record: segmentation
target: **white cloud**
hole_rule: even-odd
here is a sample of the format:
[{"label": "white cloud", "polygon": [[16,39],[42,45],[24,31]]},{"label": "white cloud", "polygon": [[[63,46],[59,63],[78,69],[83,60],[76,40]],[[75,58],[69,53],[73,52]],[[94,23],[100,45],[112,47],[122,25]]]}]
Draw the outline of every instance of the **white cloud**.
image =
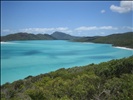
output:
[{"label": "white cloud", "polygon": [[74,30],[79,31],[85,31],[92,30],[96,30],[98,28],[95,26],[88,27],[84,26],[82,26],[77,28]]},{"label": "white cloud", "polygon": [[101,10],[101,13],[105,13],[106,11],[105,10]]},{"label": "white cloud", "polygon": [[55,30],[60,31],[67,31],[69,29],[66,27],[57,27],[59,28],[55,28]]},{"label": "white cloud", "polygon": [[44,33],[49,31],[53,31],[55,29],[53,28],[27,28],[25,29],[20,29],[20,31],[32,33],[32,32],[39,33]]},{"label": "white cloud", "polygon": [[115,12],[122,13],[126,13],[132,11],[133,11],[133,1],[121,1],[120,4],[120,6],[112,5],[110,7],[111,10]]},{"label": "white cloud", "polygon": [[66,27],[58,27],[56,28],[32,28],[20,29],[19,31],[31,33],[51,33],[55,31],[60,31],[65,32],[63,31],[68,31],[68,28]]},{"label": "white cloud", "polygon": [[110,26],[101,26],[103,27],[99,27],[99,29],[110,30],[117,30],[118,28]]},{"label": "white cloud", "polygon": [[133,31],[133,27],[127,26],[123,26],[122,29],[127,29],[125,30]]},{"label": "white cloud", "polygon": [[1,29],[1,36],[3,35],[12,34],[10,33],[15,33],[16,31],[17,30],[9,29]]},{"label": "white cloud", "polygon": [[10,32],[12,30],[8,29],[3,29],[2,32]]},{"label": "white cloud", "polygon": [[77,28],[74,30],[79,31],[83,31],[96,30],[117,30],[118,28],[110,26],[103,26],[99,27],[93,26],[88,27],[84,26],[82,26]]}]

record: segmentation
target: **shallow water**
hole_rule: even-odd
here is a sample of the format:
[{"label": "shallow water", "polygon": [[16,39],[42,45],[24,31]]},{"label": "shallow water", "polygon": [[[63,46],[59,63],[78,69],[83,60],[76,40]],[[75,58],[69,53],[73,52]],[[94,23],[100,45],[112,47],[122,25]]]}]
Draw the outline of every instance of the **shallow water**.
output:
[{"label": "shallow water", "polygon": [[94,63],[99,63],[104,61],[108,61],[112,59],[117,59],[130,56],[133,55],[133,50],[127,50],[119,48],[115,48],[108,44],[101,44],[89,43],[71,42],[60,40],[51,40],[53,41],[48,40],[42,41],[44,40],[38,41],[33,40],[35,41],[15,41],[1,44],[1,84],[3,84],[7,82],[12,82],[19,79],[22,79],[30,75],[34,75],[32,76],[38,75],[42,73],[45,73],[56,70],[63,67],[66,68]]}]

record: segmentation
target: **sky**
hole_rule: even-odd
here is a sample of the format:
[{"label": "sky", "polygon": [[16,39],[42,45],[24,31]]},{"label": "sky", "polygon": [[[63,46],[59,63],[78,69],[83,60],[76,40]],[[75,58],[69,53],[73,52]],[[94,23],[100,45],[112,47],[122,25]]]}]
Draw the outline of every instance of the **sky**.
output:
[{"label": "sky", "polygon": [[1,34],[2,36],[19,32],[24,32],[38,34],[38,33],[47,34],[51,34],[56,31],[64,32],[71,35],[78,36],[105,36],[110,34],[127,32],[132,31],[133,31],[133,1],[1,1]]}]

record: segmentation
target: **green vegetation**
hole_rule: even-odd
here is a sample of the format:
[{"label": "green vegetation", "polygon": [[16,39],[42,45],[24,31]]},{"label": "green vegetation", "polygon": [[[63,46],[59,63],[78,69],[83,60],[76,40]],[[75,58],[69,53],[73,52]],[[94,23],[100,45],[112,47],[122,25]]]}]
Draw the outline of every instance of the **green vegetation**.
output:
[{"label": "green vegetation", "polygon": [[104,62],[99,64],[92,64],[84,66],[79,67],[75,67],[67,69],[62,68],[56,71],[45,74],[41,74],[41,75],[35,77],[29,76],[25,79],[16,81],[12,83],[7,83],[1,86],[1,100],[133,100],[133,56],[130,57],[117,60],[112,60],[108,62]]},{"label": "green vegetation", "polygon": [[114,34],[107,36],[99,38],[96,39],[91,42],[100,43],[106,43],[113,44],[113,46],[121,46],[131,48],[133,48],[133,32],[128,32],[124,34]]},{"label": "green vegetation", "polygon": [[114,34],[106,36],[98,37],[85,37],[78,39],[77,39],[73,41],[82,42],[90,42],[99,43],[103,43],[112,44],[114,46],[120,46],[124,47],[133,48],[133,32],[128,32],[126,33],[118,34]]},{"label": "green vegetation", "polygon": [[75,39],[71,40],[73,41],[78,42],[89,42],[93,41],[93,40],[98,38],[102,36],[95,36],[93,37],[82,37]]}]

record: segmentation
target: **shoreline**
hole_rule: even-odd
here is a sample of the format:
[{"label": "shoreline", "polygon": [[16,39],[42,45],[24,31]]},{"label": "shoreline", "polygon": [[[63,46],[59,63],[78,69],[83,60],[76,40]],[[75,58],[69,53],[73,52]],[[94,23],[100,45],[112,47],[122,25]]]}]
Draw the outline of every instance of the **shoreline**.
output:
[{"label": "shoreline", "polygon": [[133,50],[132,48],[122,47],[118,46],[114,46],[112,47],[122,49],[129,50]]},{"label": "shoreline", "polygon": [[2,42],[4,41],[0,42],[0,44],[14,44],[16,43],[10,42]]},{"label": "shoreline", "polygon": [[0,44],[9,44],[11,42],[2,42],[4,41],[0,42]]},{"label": "shoreline", "polygon": [[0,42],[2,44],[6,44],[8,42],[2,42],[4,41]]}]

